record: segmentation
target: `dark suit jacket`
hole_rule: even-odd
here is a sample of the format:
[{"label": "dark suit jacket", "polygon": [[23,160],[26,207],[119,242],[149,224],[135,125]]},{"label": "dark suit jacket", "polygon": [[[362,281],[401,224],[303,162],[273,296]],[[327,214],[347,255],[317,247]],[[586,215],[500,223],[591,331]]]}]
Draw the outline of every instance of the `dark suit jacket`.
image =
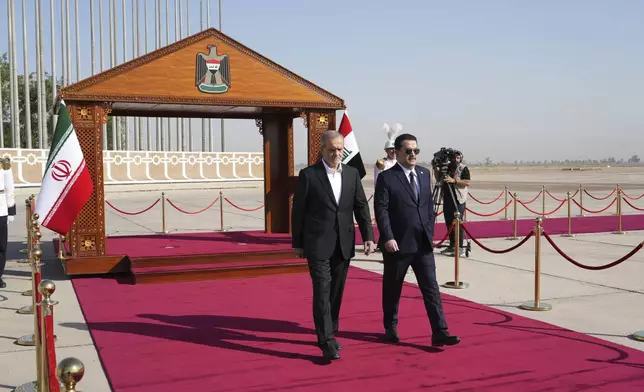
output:
[{"label": "dark suit jacket", "polygon": [[433,208],[433,202],[430,185],[431,181],[429,169],[419,166],[415,167],[420,189],[419,202],[415,201],[410,183],[401,166],[397,164],[391,168],[379,174],[376,185],[374,200],[374,205],[376,220],[380,236],[379,241],[380,248],[384,250],[384,242],[395,238],[401,253],[414,253],[420,250],[423,243],[429,243],[431,248],[435,219]]},{"label": "dark suit jacket", "polygon": [[374,237],[369,208],[358,170],[350,166],[342,165],[342,185],[339,205],[335,200],[334,194],[323,163],[321,161],[300,171],[297,185],[293,200],[292,218],[292,247],[304,249],[307,259],[327,260],[334,254],[338,237],[344,259],[349,259],[355,256],[355,232],[353,220],[354,212],[364,241],[373,241]]}]

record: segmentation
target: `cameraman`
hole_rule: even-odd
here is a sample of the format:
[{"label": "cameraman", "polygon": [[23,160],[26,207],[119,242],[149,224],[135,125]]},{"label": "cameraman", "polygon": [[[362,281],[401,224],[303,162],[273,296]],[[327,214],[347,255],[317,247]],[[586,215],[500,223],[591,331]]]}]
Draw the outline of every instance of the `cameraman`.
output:
[{"label": "cameraman", "polygon": [[[471,184],[471,180],[469,168],[462,162],[463,154],[457,150],[455,152],[455,159],[456,167],[453,173],[446,174],[444,180],[443,187],[442,185],[444,218],[448,231],[451,226],[455,217],[453,216],[457,210],[460,214],[460,219],[463,220],[465,211],[467,196],[468,198],[468,188]],[[449,246],[440,253],[447,256],[453,256],[455,248],[455,232],[451,231],[449,241]],[[459,229],[459,256],[465,256],[465,250],[463,247],[463,229]]]}]

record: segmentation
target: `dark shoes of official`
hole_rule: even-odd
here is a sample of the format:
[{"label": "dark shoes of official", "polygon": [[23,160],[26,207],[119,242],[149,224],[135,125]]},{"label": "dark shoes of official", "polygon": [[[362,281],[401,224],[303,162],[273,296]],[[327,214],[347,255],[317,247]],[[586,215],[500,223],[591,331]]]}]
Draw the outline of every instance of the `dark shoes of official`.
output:
[{"label": "dark shoes of official", "polygon": [[[460,339],[456,336],[451,336],[447,330],[440,330],[433,333],[432,338],[432,346],[438,347],[443,346],[448,346],[455,345],[460,343]],[[399,343],[400,339],[396,330],[392,328],[385,330],[385,340],[391,343]]]},{"label": "dark shoes of official", "polygon": [[6,283],[0,278],[0,288],[4,288],[6,287]]},{"label": "dark shoes of official", "polygon": [[451,346],[460,343],[460,339],[456,336],[451,336],[447,330],[440,330],[434,332],[432,336],[432,346],[438,347],[443,346]]},{"label": "dark shoes of official", "polygon": [[323,357],[327,360],[335,360],[340,359],[339,351],[342,347],[337,341],[333,340],[327,342],[318,342],[317,345],[322,349]]},{"label": "dark shoes of official", "polygon": [[396,343],[400,342],[400,340],[396,330],[392,328],[390,328],[385,330],[385,340],[388,342],[392,343]]}]

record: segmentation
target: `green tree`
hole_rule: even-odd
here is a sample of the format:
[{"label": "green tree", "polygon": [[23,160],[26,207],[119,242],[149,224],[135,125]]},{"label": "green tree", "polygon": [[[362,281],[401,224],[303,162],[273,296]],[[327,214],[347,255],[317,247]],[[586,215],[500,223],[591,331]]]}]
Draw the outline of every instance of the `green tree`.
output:
[{"label": "green tree", "polygon": [[[18,101],[19,117],[18,122],[20,126],[21,146],[15,146],[11,126],[11,113],[10,74],[10,69],[7,52],[0,56],[0,67],[2,98],[3,127],[5,146],[27,148],[27,139],[25,122],[26,109],[25,100],[24,75],[18,75]],[[32,146],[37,147],[39,142],[38,120],[38,98],[37,94],[38,90],[36,73],[29,74],[29,85],[30,117]],[[53,114],[51,110],[52,102],[52,84],[51,75],[45,72],[45,92],[46,106],[48,111],[46,114],[46,129],[49,140],[53,132]],[[58,81],[57,88],[61,88],[62,82]]]}]

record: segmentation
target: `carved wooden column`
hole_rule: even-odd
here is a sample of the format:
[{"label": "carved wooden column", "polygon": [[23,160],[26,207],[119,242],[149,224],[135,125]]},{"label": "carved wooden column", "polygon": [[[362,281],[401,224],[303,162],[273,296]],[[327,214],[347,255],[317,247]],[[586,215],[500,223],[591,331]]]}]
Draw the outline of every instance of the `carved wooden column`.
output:
[{"label": "carved wooden column", "polygon": [[305,125],[308,130],[307,134],[308,138],[308,164],[311,165],[317,162],[321,157],[321,135],[328,130],[336,130],[336,111],[311,111],[306,114],[305,119]]},{"label": "carved wooden column", "polygon": [[255,121],[264,139],[264,176],[265,198],[265,232],[270,233],[291,233],[291,222],[290,215],[292,200],[292,188],[291,180],[294,173],[293,132],[293,119],[287,115],[271,115]]},{"label": "carved wooden column", "polygon": [[68,236],[72,254],[72,259],[101,256],[106,255],[105,238],[104,192],[103,175],[102,125],[106,123],[108,114],[111,110],[107,104],[86,104],[78,102],[69,102],[68,108],[94,187],[94,192],[75,220]]}]

